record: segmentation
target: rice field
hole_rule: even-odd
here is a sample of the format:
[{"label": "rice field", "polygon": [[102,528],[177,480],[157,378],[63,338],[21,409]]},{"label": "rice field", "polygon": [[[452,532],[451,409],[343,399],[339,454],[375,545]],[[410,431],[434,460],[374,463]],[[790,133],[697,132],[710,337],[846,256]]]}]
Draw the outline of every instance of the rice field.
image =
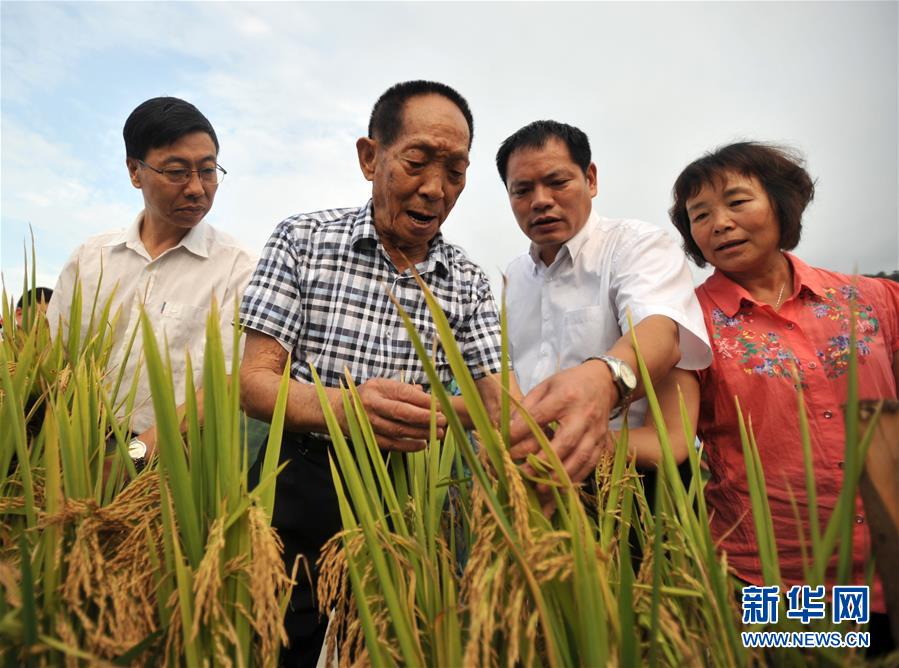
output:
[{"label": "rice field", "polygon": [[[382,456],[351,378],[343,389],[350,434],[343,435],[323,399],[334,447],[332,467],[344,528],[326,547],[318,589],[323,608],[332,614],[327,653],[341,665],[410,666],[649,666],[848,665],[863,663],[863,654],[851,649],[745,649],[741,641],[740,583],[728,572],[727,557],[716,550],[704,501],[701,452],[690,450],[691,483],[682,483],[645,367],[641,369],[664,454],[654,490],[647,490],[627,454],[627,431],[596,472],[596,495],[589,498],[567,478],[541,430],[533,424],[548,464],[530,458],[538,473],[528,480],[508,455],[508,422],[516,406],[506,394],[499,426],[492,424],[436,302],[422,283],[458,385],[477,430],[466,433],[409,319],[406,326],[432,383],[434,403],[448,419],[447,435],[418,453]],[[287,393],[288,368],[283,377],[259,485],[250,489],[236,364],[226,369],[216,314],[211,314],[202,369],[203,406],[190,399],[178,416],[164,341],[156,341],[146,319],[141,322],[145,366],[150,379],[160,438],[159,457],[138,475],[127,455],[127,427],[115,415],[127,414],[134,400],[134,381],[106,373],[114,324],[109,307],[76,290],[71,316],[90,307],[93,325],[64,344],[51,338],[47,323],[32,310],[17,329],[4,290],[2,319],[7,325],[0,349],[0,644],[3,666],[77,665],[274,666],[285,635],[281,621],[294,579],[304,577],[305,565],[284,568],[277,534],[270,526]],[[845,579],[849,555],[838,548],[853,522],[853,502],[873,428],[859,429],[854,388],[847,409],[845,484],[837,512],[808,547],[808,584],[819,584],[834,553]],[[765,582],[780,584],[771,518],[751,424],[740,425]],[[825,619],[804,626],[782,615],[777,630],[847,631]],[[535,481],[551,486],[556,513],[546,518],[533,490]],[[814,495],[810,448],[806,441],[807,494]]]}]

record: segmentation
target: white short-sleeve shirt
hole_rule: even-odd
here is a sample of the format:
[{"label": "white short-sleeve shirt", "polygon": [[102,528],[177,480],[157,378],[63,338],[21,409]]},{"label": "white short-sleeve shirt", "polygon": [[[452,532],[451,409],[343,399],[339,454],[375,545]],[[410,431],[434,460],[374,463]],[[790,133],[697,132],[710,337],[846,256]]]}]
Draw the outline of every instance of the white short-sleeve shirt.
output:
[{"label": "white short-sleeve shirt", "polygon": [[196,388],[201,386],[206,323],[213,298],[219,306],[222,341],[226,357],[230,361],[233,346],[232,325],[236,300],[240,300],[257,260],[232,237],[202,221],[190,230],[177,245],[152,259],[139,236],[142,212],[128,229],[93,236],[80,246],[67,261],[59,277],[46,316],[55,337],[59,322],[66,341],[70,328],[69,317],[76,277],[80,277],[82,287],[81,340],[89,327],[94,294],[98,294],[96,317],[112,294],[110,321],[117,315],[108,369],[112,385],[124,363],[125,371],[116,404],[125,398],[135,374],[140,373],[131,424],[133,433],[140,433],[156,423],[146,371],[138,367],[142,354],[140,332],[129,357],[124,359],[132,332],[139,326],[140,306],[145,307],[160,347],[167,340],[172,367],[176,402],[184,402],[186,359],[190,355]]},{"label": "white short-sleeve shirt", "polygon": [[[641,221],[601,218],[592,211],[586,224],[575,236],[563,245],[552,264],[545,267],[535,246],[508,266],[506,294],[511,359],[520,387],[525,393],[556,372],[578,365],[587,358],[605,353],[628,329],[628,310],[634,325],[650,315],[666,315],[678,324],[681,359],[677,366],[684,369],[702,369],[711,363],[711,353],[706,330],[685,256],[674,240],[657,227]],[[641,425],[646,412],[645,399],[631,405],[629,420],[630,425]]]}]

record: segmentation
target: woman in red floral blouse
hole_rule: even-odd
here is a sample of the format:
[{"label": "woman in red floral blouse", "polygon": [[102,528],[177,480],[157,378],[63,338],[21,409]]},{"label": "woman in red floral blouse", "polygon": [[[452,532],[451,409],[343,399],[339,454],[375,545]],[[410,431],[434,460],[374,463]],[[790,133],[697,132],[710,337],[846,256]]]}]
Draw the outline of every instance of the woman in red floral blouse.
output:
[{"label": "woman in red floral blouse", "polygon": [[[784,585],[804,584],[799,532],[809,546],[808,512],[794,370],[803,386],[810,428],[819,520],[823,529],[834,508],[843,480],[844,424],[841,406],[846,401],[849,348],[849,300],[857,300],[858,369],[860,398],[896,398],[899,373],[899,284],[885,280],[845,275],[809,266],[787,251],[799,244],[802,214],[814,194],[814,184],[798,158],[779,148],[755,143],[737,143],[719,149],[688,165],[676,180],[671,218],[683,238],[684,251],[701,267],[711,263],[716,272],[697,290],[714,352],[712,366],[700,372],[701,400],[698,430],[705,447],[711,478],[705,493],[713,513],[711,527],[739,578],[753,584],[763,585],[734,397],[754,429],[765,477]],[[869,540],[863,507],[859,498],[855,517],[853,578],[862,584]],[[871,592],[871,611],[883,612],[886,607],[880,582],[875,582]],[[791,499],[797,503],[802,524],[797,526]]]}]

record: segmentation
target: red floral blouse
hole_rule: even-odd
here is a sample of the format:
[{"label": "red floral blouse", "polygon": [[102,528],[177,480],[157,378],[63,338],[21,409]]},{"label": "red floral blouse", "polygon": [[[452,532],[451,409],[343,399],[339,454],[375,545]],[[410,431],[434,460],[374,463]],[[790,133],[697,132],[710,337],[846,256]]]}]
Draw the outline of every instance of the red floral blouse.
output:
[{"label": "red floral blouse", "polygon": [[[793,255],[786,254],[795,272],[792,293],[777,313],[767,304],[757,303],[748,292],[717,271],[697,290],[713,350],[713,365],[700,372],[701,402],[698,432],[704,444],[711,478],[705,492],[712,515],[711,530],[728,554],[728,562],[745,581],[762,585],[761,573],[734,397],[738,397],[744,416],[751,420],[763,466],[784,584],[804,584],[801,542],[790,497],[795,497],[807,547],[810,543],[804,468],[798,416],[798,397],[791,370],[796,369],[803,387],[808,413],[816,484],[818,515],[823,530],[836,504],[843,478],[844,432],[842,406],[847,398],[847,372],[849,353],[849,301],[854,296],[857,302],[857,338],[860,398],[897,398],[897,387],[892,365],[893,354],[899,349],[899,284],[884,280],[844,275],[808,266]],[[863,583],[863,564],[870,545],[863,507],[859,497],[854,535],[854,576],[857,583]],[[877,581],[871,593],[872,610],[884,611],[883,589]]]}]

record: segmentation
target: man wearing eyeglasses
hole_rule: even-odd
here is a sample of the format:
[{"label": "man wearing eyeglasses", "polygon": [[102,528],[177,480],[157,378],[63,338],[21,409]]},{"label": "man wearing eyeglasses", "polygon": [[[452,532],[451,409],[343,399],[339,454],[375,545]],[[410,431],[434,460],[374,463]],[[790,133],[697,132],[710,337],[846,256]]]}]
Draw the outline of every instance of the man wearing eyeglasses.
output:
[{"label": "man wearing eyeglasses", "polygon": [[109,368],[111,381],[123,373],[117,404],[123,401],[136,374],[140,374],[129,427],[136,436],[129,449],[134,461],[141,466],[155,451],[154,415],[146,372],[138,368],[141,357],[139,336],[131,353],[127,353],[132,332],[139,327],[140,307],[145,308],[159,343],[168,342],[177,401],[184,401],[187,354],[191,358],[195,386],[200,387],[207,317],[214,299],[221,310],[222,341],[227,358],[232,354],[232,325],[235,295],[241,295],[255,266],[255,259],[231,237],[204,222],[226,171],[216,162],[220,144],[209,120],[192,104],[170,96],[143,101],[127,118],[123,131],[129,180],[143,194],[144,208],[128,228],[91,237],[72,254],[61,272],[46,314],[53,330],[68,339],[70,313],[76,282],[80,280],[83,306],[80,316],[81,341],[89,334],[94,294],[98,295],[94,317],[99,317],[107,300],[112,300],[108,319],[114,326]]}]

